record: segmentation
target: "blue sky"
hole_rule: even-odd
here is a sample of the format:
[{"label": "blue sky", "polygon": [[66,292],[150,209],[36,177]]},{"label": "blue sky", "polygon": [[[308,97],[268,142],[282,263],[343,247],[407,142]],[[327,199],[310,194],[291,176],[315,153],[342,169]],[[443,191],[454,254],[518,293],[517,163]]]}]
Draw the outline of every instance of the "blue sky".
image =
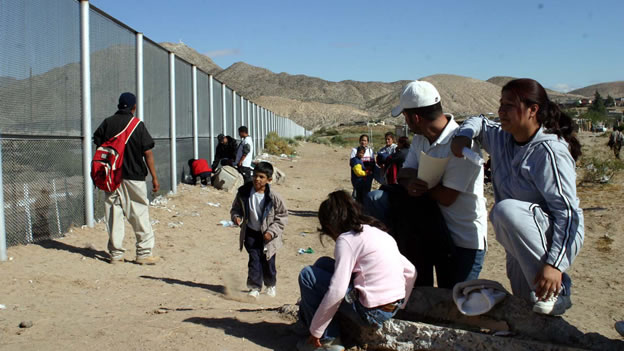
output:
[{"label": "blue sky", "polygon": [[92,4],[155,41],[182,42],[211,57],[223,68],[240,61],[274,71],[313,76],[328,80],[389,81],[413,79],[440,73],[456,74],[484,80],[497,75],[535,78],[547,87],[565,91],[601,82],[624,80],[624,0],[590,2],[573,0],[539,1],[479,0],[467,1],[365,1],[340,0],[292,1],[112,0],[91,0]]}]

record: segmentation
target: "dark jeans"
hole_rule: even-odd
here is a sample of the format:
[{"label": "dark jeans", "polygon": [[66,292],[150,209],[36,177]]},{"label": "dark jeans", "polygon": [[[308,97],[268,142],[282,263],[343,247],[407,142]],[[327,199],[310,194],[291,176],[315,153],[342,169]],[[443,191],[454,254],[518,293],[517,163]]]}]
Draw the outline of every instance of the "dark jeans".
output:
[{"label": "dark jeans", "polygon": [[252,181],[252,173],[253,169],[252,168],[240,166],[238,169],[239,173],[243,176],[244,182],[245,183]]},{"label": "dark jeans", "polygon": [[276,285],[276,265],[275,267],[276,254],[268,260],[264,252],[264,241],[263,234],[248,227],[247,226],[244,243],[244,246],[249,255],[247,284],[248,288],[262,289],[263,282],[266,287]]},{"label": "dark jeans", "polygon": [[194,177],[193,178],[193,185],[196,185],[197,181],[198,176],[199,177],[201,181],[201,184],[206,185],[208,185],[211,180],[211,172],[203,172],[198,175]]},{"label": "dark jeans", "polygon": [[[329,257],[321,257],[311,266],[306,267],[299,273],[299,283],[301,294],[301,298],[299,312],[299,317],[306,327],[309,327],[316,311],[329,287],[330,282],[334,272],[335,260]],[[370,308],[364,307],[356,297],[351,301],[343,300],[338,309],[338,313],[359,325],[381,327],[384,322],[394,316],[398,310],[398,308],[393,312],[387,312],[377,308]],[[335,315],[334,317],[322,335],[321,339],[326,341],[340,336],[340,327]],[[354,296],[353,287],[351,283],[344,295]],[[403,303],[403,298],[397,302],[397,306]]]},{"label": "dark jeans", "polygon": [[384,190],[371,191],[364,200],[364,209],[366,213],[380,220],[390,228],[391,233],[397,242],[400,252],[416,267],[417,275],[416,286],[433,286],[434,281],[433,273],[434,266],[436,271],[437,287],[452,289],[456,283],[473,279],[477,279],[482,267],[485,251],[461,248],[454,245],[437,204],[426,197],[414,198],[406,197],[399,186],[392,186]]}]

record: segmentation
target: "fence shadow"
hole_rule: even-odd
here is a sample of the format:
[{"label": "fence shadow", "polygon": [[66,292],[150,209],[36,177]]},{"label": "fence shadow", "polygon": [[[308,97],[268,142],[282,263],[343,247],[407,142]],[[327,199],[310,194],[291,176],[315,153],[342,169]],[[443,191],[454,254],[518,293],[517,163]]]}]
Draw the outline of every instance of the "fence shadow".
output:
[{"label": "fence shadow", "polygon": [[258,345],[272,350],[285,351],[290,351],[296,349],[296,343],[299,337],[292,333],[292,325],[283,323],[273,323],[264,321],[255,323],[241,321],[235,318],[225,317],[227,318],[215,318],[193,317],[184,320],[184,322],[192,323],[205,326],[205,327],[224,330],[225,334],[241,338],[245,338]]},{"label": "fence shadow", "polygon": [[288,210],[288,214],[293,216],[302,217],[317,217],[318,215],[318,211],[312,211],[304,210],[300,211],[296,210]]},{"label": "fence shadow", "polygon": [[173,278],[157,277],[149,276],[145,275],[141,275],[140,278],[147,279],[156,280],[164,282],[168,284],[183,285],[188,287],[199,288],[209,290],[218,294],[224,295],[226,294],[226,290],[225,286],[221,285],[215,285],[211,284],[199,283],[191,281],[186,281]]},{"label": "fence shadow", "polygon": [[70,245],[66,243],[61,242],[54,240],[45,240],[35,243],[44,248],[49,249],[53,249],[67,251],[71,253],[76,253],[88,258],[99,260],[104,262],[108,262],[109,256],[107,252],[88,247],[79,247]]}]

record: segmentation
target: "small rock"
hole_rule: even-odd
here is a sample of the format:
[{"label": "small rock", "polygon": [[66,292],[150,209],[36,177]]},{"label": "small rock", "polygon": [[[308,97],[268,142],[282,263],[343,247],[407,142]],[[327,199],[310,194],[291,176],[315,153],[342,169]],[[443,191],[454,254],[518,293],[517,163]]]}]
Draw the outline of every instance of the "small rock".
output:
[{"label": "small rock", "polygon": [[9,257],[8,259],[9,261],[13,261],[14,259],[14,257]]},{"label": "small rock", "polygon": [[33,322],[31,321],[22,321],[19,325],[20,328],[31,328],[33,326]]},{"label": "small rock", "polygon": [[6,308],[7,307],[3,304],[0,304],[0,310],[5,310]]}]

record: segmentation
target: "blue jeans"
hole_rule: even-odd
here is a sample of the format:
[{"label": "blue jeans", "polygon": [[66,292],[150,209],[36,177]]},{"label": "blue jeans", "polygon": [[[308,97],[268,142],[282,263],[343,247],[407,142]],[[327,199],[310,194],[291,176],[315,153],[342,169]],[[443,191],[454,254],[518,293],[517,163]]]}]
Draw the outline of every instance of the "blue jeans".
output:
[{"label": "blue jeans", "polygon": [[[316,311],[329,287],[330,282],[334,272],[335,260],[329,257],[321,257],[311,266],[304,267],[299,275],[299,283],[301,294],[301,298],[299,310],[299,318],[309,329],[309,327]],[[368,308],[362,305],[356,297],[354,301],[348,302],[345,298],[340,305],[338,313],[359,325],[381,327],[384,322],[394,316],[398,310],[397,307],[394,312],[387,312],[377,308]],[[340,337],[339,323],[334,315],[334,317],[322,335],[321,340],[328,340]],[[345,294],[350,296],[357,295],[353,293],[353,286],[350,284]],[[402,305],[403,299],[396,303]]]}]

